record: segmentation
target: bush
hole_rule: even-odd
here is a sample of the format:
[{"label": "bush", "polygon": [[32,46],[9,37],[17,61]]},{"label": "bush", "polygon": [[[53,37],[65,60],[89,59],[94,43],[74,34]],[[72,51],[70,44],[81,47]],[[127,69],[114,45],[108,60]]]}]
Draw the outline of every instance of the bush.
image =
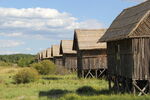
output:
[{"label": "bush", "polygon": [[47,60],[46,60],[36,63],[29,65],[34,68],[42,75],[54,74],[56,70],[56,68],[55,63],[54,65],[51,61]]},{"label": "bush", "polygon": [[0,66],[12,66],[13,64],[8,62],[0,61]]},{"label": "bush", "polygon": [[35,69],[31,68],[25,68],[21,70],[14,76],[14,79],[15,83],[19,83],[17,84],[22,83],[26,83],[33,82],[39,79],[39,75],[37,71]]}]

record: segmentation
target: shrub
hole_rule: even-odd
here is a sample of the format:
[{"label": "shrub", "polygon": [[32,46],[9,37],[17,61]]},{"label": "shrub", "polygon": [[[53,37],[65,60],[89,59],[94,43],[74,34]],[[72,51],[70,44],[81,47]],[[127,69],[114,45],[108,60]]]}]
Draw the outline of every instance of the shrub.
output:
[{"label": "shrub", "polygon": [[0,66],[12,66],[13,64],[8,62],[0,61]]},{"label": "shrub", "polygon": [[35,69],[31,68],[23,68],[25,69],[21,69],[14,77],[14,79],[15,83],[19,83],[17,84],[22,83],[26,83],[33,82],[39,79],[39,75],[37,71]]},{"label": "shrub", "polygon": [[39,73],[43,75],[54,74],[56,70],[56,68],[55,63],[54,65],[51,61],[47,60],[43,60],[43,61],[37,63],[31,64],[31,67],[35,68]]}]

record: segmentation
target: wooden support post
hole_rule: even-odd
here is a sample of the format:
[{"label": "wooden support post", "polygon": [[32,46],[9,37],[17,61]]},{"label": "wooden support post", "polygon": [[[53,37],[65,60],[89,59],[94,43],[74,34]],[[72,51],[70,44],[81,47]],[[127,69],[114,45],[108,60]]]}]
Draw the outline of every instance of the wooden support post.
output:
[{"label": "wooden support post", "polygon": [[129,85],[128,80],[129,79],[125,78],[125,92],[129,92],[130,90],[129,89]]},{"label": "wooden support post", "polygon": [[140,96],[142,95],[142,91],[143,93],[147,88],[149,84],[147,82],[146,86],[141,90],[141,92],[137,95]]},{"label": "wooden support post", "polygon": [[141,96],[142,94],[147,95],[144,91],[145,91],[148,86],[148,85],[147,83],[143,89],[141,89],[136,83],[136,81],[133,81],[133,87],[134,87],[140,91],[138,92],[140,92],[138,96]]},{"label": "wooden support post", "polygon": [[136,93],[136,89],[134,85],[135,83],[136,85],[136,81],[134,80],[133,79],[132,85],[132,89],[134,96]]},{"label": "wooden support post", "polygon": [[104,73],[106,69],[101,70],[103,71],[100,70],[100,73],[98,77],[99,77]]},{"label": "wooden support post", "polygon": [[83,79],[84,77],[84,70],[82,70],[82,75],[81,75]]},{"label": "wooden support post", "polygon": [[90,75],[93,79],[94,77],[94,76],[91,72],[91,68],[86,75],[85,78],[86,78]]},{"label": "wooden support post", "polygon": [[149,91],[148,91],[150,94],[150,80],[148,80],[149,87]]},{"label": "wooden support post", "polygon": [[98,78],[97,71],[99,70],[95,70],[95,77]]},{"label": "wooden support post", "polygon": [[111,86],[111,77],[109,75],[108,78],[109,89],[110,91],[112,87]]},{"label": "wooden support post", "polygon": [[117,88],[117,92],[119,92],[119,83],[118,78],[117,76],[116,82]]}]

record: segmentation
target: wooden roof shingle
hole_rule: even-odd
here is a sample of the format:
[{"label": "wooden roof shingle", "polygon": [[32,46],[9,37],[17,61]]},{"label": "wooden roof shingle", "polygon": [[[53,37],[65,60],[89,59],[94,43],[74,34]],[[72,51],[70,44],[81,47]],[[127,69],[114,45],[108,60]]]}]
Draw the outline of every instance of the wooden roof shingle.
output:
[{"label": "wooden roof shingle", "polygon": [[73,47],[73,40],[61,40],[60,47],[60,54],[76,54],[76,51],[72,49]]},{"label": "wooden roof shingle", "polygon": [[42,58],[46,58],[46,50],[43,50],[42,53]]},{"label": "wooden roof shingle", "polygon": [[52,45],[51,49],[52,55],[51,53],[52,57],[58,57],[62,56],[60,53],[60,45]]},{"label": "wooden roof shingle", "polygon": [[46,58],[52,58],[51,53],[51,48],[47,48],[46,51]]},{"label": "wooden roof shingle", "polygon": [[99,41],[99,37],[103,36],[105,31],[107,30],[105,29],[76,29],[74,33],[73,48],[73,50],[78,50],[76,49],[81,50],[88,50],[101,49],[105,49],[106,47],[106,43],[101,43],[97,41]]},{"label": "wooden roof shingle", "polygon": [[115,19],[109,28],[104,35],[100,40],[101,41],[111,41],[123,39],[127,38],[144,37],[150,37],[150,0],[147,1],[142,3],[136,6],[131,7],[123,10],[121,14]]}]

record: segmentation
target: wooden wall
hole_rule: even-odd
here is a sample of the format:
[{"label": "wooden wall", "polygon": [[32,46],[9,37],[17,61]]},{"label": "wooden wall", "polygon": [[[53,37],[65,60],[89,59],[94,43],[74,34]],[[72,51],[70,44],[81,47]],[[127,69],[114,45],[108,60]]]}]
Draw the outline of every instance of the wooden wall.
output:
[{"label": "wooden wall", "polygon": [[77,55],[75,54],[63,54],[63,66],[64,64],[65,68],[70,69],[77,69]]},{"label": "wooden wall", "polygon": [[54,59],[53,59],[55,64],[58,66],[63,66],[63,61],[62,57],[54,57]]},{"label": "wooden wall", "polygon": [[134,61],[133,74],[133,78],[139,80],[141,80],[146,79],[144,80],[150,79],[150,38],[140,38],[136,39],[133,39],[132,44],[133,44],[132,48],[133,46],[133,53],[134,51],[133,56]]},{"label": "wooden wall", "polygon": [[146,79],[146,77],[149,77],[150,63],[150,39],[143,38],[139,38],[135,39],[126,39],[118,41],[110,42],[107,43],[107,51],[108,69],[108,73],[111,75],[116,75],[121,76],[138,80]]},{"label": "wooden wall", "polygon": [[107,69],[107,63],[106,50],[105,49],[103,50],[91,50],[81,51],[77,51],[77,58],[78,62],[77,60],[78,65],[77,63],[78,66],[79,71],[80,70],[95,69]]}]

